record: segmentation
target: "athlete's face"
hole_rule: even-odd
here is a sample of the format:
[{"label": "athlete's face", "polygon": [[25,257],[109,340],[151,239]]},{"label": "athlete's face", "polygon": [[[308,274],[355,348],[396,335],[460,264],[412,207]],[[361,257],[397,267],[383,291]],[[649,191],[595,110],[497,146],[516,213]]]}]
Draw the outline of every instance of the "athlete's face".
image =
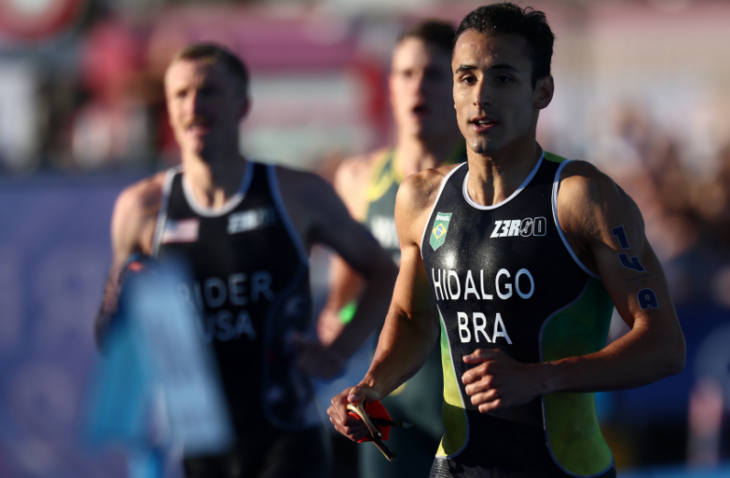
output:
[{"label": "athlete's face", "polygon": [[396,124],[400,133],[422,139],[433,137],[437,138],[448,132],[455,132],[455,116],[451,109],[452,99],[452,82],[450,65],[451,61],[450,53],[441,48],[427,44],[417,38],[405,38],[395,48],[392,58],[391,73],[389,79],[390,97]]},{"label": "athlete's face", "polygon": [[522,141],[534,141],[535,128],[539,111],[550,103],[554,89],[552,76],[539,79],[534,90],[531,83],[532,67],[528,56],[526,40],[518,35],[505,35],[493,36],[468,29],[457,39],[452,58],[453,80],[453,98],[459,127],[469,148],[477,154],[489,155]]},{"label": "athlete's face", "polygon": [[237,83],[235,77],[222,65],[193,60],[180,60],[175,62],[168,68],[165,79],[165,91],[170,122],[183,156],[192,155],[205,158],[217,150],[230,148],[233,143],[237,148],[239,122],[245,115],[248,109],[249,101],[241,85]]}]

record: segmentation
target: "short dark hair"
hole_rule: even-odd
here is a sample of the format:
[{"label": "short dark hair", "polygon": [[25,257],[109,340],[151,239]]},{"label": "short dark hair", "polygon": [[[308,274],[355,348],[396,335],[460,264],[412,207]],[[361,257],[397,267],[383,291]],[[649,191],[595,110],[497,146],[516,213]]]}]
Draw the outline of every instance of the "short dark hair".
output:
[{"label": "short dark hair", "polygon": [[172,60],[171,64],[181,60],[198,61],[202,61],[213,65],[219,63],[228,69],[228,70],[241,85],[244,94],[248,93],[249,75],[248,70],[244,63],[239,57],[223,46],[212,43],[198,43],[187,46],[177,53]]},{"label": "short dark hair", "polygon": [[453,44],[455,40],[455,30],[452,24],[445,21],[433,19],[427,19],[418,23],[404,31],[399,37],[397,43],[399,44],[404,40],[408,38],[418,38],[426,44],[435,46],[443,49],[449,54],[452,50]]},{"label": "short dark hair", "polygon": [[545,14],[530,7],[523,9],[512,3],[500,3],[480,7],[468,14],[461,23],[455,35],[454,45],[461,34],[468,30],[474,30],[492,35],[512,34],[521,36],[526,40],[532,69],[531,81],[533,89],[538,79],[550,75],[551,69],[551,60],[555,37],[547,22]]}]

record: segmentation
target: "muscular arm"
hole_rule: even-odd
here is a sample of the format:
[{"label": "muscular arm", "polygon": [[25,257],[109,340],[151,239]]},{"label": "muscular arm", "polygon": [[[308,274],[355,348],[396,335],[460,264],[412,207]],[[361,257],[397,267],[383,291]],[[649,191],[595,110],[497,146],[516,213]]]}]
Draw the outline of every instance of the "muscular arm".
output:
[{"label": "muscular arm", "polygon": [[669,293],[662,267],[646,239],[642,217],[635,203],[609,178],[587,163],[576,162],[567,166],[563,174],[558,197],[558,218],[569,244],[586,266],[600,275],[605,287],[621,316],[632,329],[625,336],[595,353],[538,364],[519,364],[496,350],[479,350],[463,358],[466,363],[480,364],[464,374],[462,378],[473,403],[483,412],[498,408],[522,404],[541,394],[557,392],[588,392],[623,389],[645,385],[682,371],[685,359],[685,342]]},{"label": "muscular arm", "polygon": [[301,355],[301,367],[314,375],[328,377],[339,372],[345,360],[355,352],[377,327],[378,323],[371,318],[384,316],[388,307],[397,270],[391,259],[367,230],[352,218],[331,187],[319,177],[309,174],[282,171],[281,178],[285,201],[295,223],[306,244],[319,243],[329,247],[362,276],[365,282],[363,291],[358,302],[357,310],[351,322],[328,348],[329,357],[321,355],[322,349],[308,343]]},{"label": "muscular arm", "polygon": [[357,309],[351,322],[331,344],[331,348],[347,358],[353,354],[379,325],[379,320],[373,321],[373,317],[383,317],[387,310],[397,273],[397,269],[390,258],[373,237],[364,227],[353,219],[337,198],[333,191],[329,190],[322,206],[324,219],[315,230],[314,240],[330,247],[354,270],[364,279],[364,286],[357,305]]},{"label": "muscular arm", "polygon": [[[329,288],[327,300],[318,320],[318,334],[320,339],[326,346],[337,338],[344,328],[339,316],[341,310],[350,303],[357,300],[362,292],[364,285],[362,276],[354,269],[340,256],[336,254],[332,256],[329,273]],[[346,207],[350,215],[361,223],[364,219],[367,211],[367,185],[374,157],[371,155],[347,160],[338,168],[334,183],[335,190]],[[382,320],[382,315],[370,318],[380,325]]]},{"label": "muscular arm", "polygon": [[[329,271],[329,281],[330,287],[328,292],[327,301],[320,314],[317,324],[317,331],[320,341],[325,345],[329,345],[341,334],[345,326],[340,316],[341,310],[354,301],[358,300],[363,289],[363,278],[338,255],[332,255]],[[375,323],[380,324],[383,316],[371,318]]]},{"label": "muscular arm", "polygon": [[[438,335],[439,324],[433,309],[429,307],[432,303],[426,272],[417,247],[410,246],[417,251],[409,251],[401,257],[407,261],[401,263],[401,270],[394,291],[394,295],[372,363],[366,375],[360,383],[374,390],[379,397],[385,397],[414,375],[423,365],[428,357]],[[401,252],[406,252],[404,247]]]},{"label": "muscular arm", "polygon": [[135,253],[150,254],[152,246],[152,239],[161,196],[162,176],[158,175],[135,184],[124,190],[117,199],[112,216],[111,227],[112,261],[104,292],[101,308],[95,322],[95,335],[97,347],[101,348],[103,337],[108,326],[110,318],[117,309],[117,303],[120,291],[120,275],[128,259]]},{"label": "muscular arm", "polygon": [[584,391],[621,389],[645,385],[681,371],[685,361],[685,342],[671,298],[662,267],[645,236],[642,216],[633,200],[609,178],[587,163],[577,163],[567,166],[558,200],[559,219],[569,240],[586,266],[599,274],[618,312],[631,329],[629,333],[595,354],[556,361],[547,367],[546,388],[550,391]]},{"label": "muscular arm", "polygon": [[439,182],[435,173],[419,174],[403,183],[397,196],[395,218],[401,246],[401,266],[391,304],[371,367],[361,383],[373,389],[380,397],[384,397],[415,374],[425,362],[435,342],[439,327],[433,308],[433,302],[424,264],[420,252],[420,239],[431,207],[424,207],[424,186],[435,185]]},{"label": "muscular arm", "polygon": [[347,415],[346,408],[348,402],[353,403],[364,397],[369,401],[383,398],[418,371],[425,362],[438,336],[438,322],[433,310],[430,290],[424,265],[420,253],[420,239],[436,191],[444,174],[430,170],[410,177],[400,186],[397,198],[395,215],[401,250],[401,265],[391,304],[373,361],[366,375],[358,386],[344,391],[332,399],[332,406],[328,411],[330,418],[336,429],[355,441],[368,434],[362,425]]}]

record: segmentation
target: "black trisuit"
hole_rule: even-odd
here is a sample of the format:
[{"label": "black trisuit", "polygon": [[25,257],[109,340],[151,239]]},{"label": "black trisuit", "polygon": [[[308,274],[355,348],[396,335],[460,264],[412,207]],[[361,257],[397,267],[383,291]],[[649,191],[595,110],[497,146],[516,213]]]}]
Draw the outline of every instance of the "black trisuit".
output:
[{"label": "black trisuit", "polygon": [[329,466],[321,421],[315,405],[313,385],[297,367],[294,337],[307,333],[311,319],[311,303],[308,260],[303,246],[284,207],[279,191],[275,167],[248,161],[240,191],[219,210],[206,209],[196,201],[184,176],[179,170],[170,170],[165,181],[162,206],[155,233],[154,252],[161,259],[172,257],[184,260],[192,269],[195,283],[179,285],[183,298],[202,312],[201,337],[212,344],[237,437],[236,449],[222,456],[185,457],[185,469],[187,477],[316,477],[327,476]]},{"label": "black trisuit", "polygon": [[470,199],[467,190],[468,164],[456,167],[445,177],[423,235],[421,249],[425,266],[441,317],[441,346],[444,375],[444,435],[431,472],[432,477],[522,478],[527,477],[615,477],[612,453],[604,440],[596,417],[593,393],[557,393],[541,396],[524,405],[482,414],[471,403],[460,377],[469,367],[461,358],[479,348],[498,348],[521,363],[535,363],[592,353],[605,347],[613,305],[600,278],[581,263],[568,244],[557,222],[556,202],[560,173],[567,160],[546,152],[519,189],[506,200],[493,206],[481,206]]}]

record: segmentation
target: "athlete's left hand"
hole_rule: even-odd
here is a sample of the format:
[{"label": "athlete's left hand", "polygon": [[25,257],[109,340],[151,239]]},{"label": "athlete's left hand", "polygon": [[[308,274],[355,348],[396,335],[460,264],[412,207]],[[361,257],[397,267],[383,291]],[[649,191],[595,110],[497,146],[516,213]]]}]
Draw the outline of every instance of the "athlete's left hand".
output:
[{"label": "athlete's left hand", "polygon": [[517,406],[528,402],[540,394],[539,364],[524,364],[517,361],[498,349],[477,349],[471,354],[463,356],[463,361],[468,364],[479,364],[462,374],[462,382],[466,385],[465,389],[467,394],[471,397],[471,403],[477,407],[481,413],[486,413],[492,410]]},{"label": "athlete's left hand", "polygon": [[312,376],[322,378],[328,380],[335,378],[341,373],[346,363],[346,359],[330,347],[324,347],[318,340],[299,340],[297,344],[299,355],[298,365],[303,371]]}]

